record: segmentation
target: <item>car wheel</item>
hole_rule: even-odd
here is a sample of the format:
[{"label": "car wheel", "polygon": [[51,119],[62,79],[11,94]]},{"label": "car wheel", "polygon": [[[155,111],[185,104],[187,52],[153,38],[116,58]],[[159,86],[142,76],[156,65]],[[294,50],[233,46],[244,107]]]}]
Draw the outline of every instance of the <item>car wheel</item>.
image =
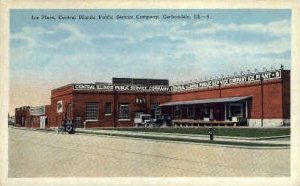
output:
[{"label": "car wheel", "polygon": [[71,125],[67,125],[66,127],[66,131],[69,133],[73,131],[73,126]]}]

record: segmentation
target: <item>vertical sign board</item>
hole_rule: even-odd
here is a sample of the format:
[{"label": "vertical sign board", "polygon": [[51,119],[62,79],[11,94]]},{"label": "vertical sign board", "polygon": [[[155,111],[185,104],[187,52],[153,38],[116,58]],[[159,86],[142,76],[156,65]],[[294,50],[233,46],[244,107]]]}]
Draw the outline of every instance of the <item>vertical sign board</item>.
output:
[{"label": "vertical sign board", "polygon": [[45,128],[46,124],[46,122],[47,116],[40,116],[40,128]]},{"label": "vertical sign board", "polygon": [[59,113],[63,112],[63,104],[62,100],[58,101],[57,102],[57,113]]}]

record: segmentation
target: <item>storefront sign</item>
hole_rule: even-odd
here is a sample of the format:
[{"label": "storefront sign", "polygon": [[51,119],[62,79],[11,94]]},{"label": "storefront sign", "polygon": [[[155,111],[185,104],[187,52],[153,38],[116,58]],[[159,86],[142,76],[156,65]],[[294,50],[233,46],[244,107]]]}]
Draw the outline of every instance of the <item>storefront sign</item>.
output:
[{"label": "storefront sign", "polygon": [[221,86],[219,87],[230,85],[239,84],[243,84],[260,81],[260,80],[264,81],[268,80],[279,79],[281,78],[281,72],[282,71],[278,70],[277,71],[267,72],[254,74],[244,75],[233,77],[224,78],[220,79],[204,81],[195,83],[192,83],[180,85],[174,85],[172,88],[173,91],[192,90],[195,89],[212,87],[216,87]]},{"label": "storefront sign", "polygon": [[148,86],[130,85],[114,85],[104,84],[106,85],[98,84],[74,84],[73,87],[74,90],[90,90],[109,91],[114,91],[112,90],[119,91],[142,91],[159,92],[163,92],[170,91],[170,87],[168,86],[159,85],[155,86]]},{"label": "storefront sign", "polygon": [[244,84],[254,82],[264,81],[276,79],[281,79],[281,70],[274,70],[276,71],[264,72],[259,72],[261,73],[243,75],[232,77],[222,78],[218,79],[199,82],[191,83],[184,84],[171,86],[159,85],[152,86],[132,85],[123,85],[101,84],[74,84],[73,87],[74,90],[78,90],[109,91],[131,91],[154,92],[160,92],[179,91],[190,90],[204,88],[212,87],[216,87],[220,86],[221,87],[231,85],[240,84]]},{"label": "storefront sign", "polygon": [[34,107],[30,107],[30,115],[44,115],[45,113],[45,106],[38,106]]}]

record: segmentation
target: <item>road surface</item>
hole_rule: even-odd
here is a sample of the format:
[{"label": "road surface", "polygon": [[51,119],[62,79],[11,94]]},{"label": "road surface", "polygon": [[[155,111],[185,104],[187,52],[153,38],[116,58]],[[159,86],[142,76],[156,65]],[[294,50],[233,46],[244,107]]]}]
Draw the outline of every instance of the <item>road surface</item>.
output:
[{"label": "road surface", "polygon": [[221,147],[216,145],[210,145],[161,141],[101,136],[95,136],[83,134],[74,135],[64,134],[59,134],[52,132],[42,132],[9,128],[9,177],[105,177],[109,176],[132,177],[167,177],[213,176],[289,176],[290,168],[290,149],[286,148],[278,149],[258,149],[236,148]]}]

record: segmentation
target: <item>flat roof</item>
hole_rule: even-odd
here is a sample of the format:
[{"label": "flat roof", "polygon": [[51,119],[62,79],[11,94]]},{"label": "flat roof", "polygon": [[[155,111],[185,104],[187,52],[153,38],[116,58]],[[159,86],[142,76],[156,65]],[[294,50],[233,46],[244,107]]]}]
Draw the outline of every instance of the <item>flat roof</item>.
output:
[{"label": "flat roof", "polygon": [[162,106],[167,106],[184,105],[188,105],[199,104],[212,103],[216,103],[231,102],[235,102],[240,101],[251,97],[253,96],[245,96],[243,97],[235,97],[221,98],[205,99],[198,100],[184,101],[169,102],[161,104],[159,105]]}]

